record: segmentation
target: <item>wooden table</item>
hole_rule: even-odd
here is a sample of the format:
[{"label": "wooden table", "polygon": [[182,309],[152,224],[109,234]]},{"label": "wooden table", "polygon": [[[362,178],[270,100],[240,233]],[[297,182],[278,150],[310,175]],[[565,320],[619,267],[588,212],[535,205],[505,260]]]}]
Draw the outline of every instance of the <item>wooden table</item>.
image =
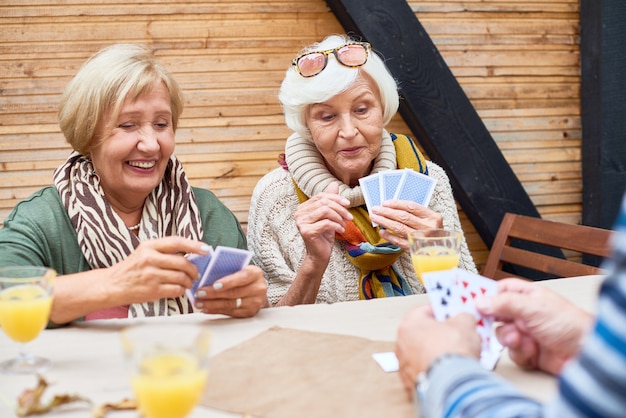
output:
[{"label": "wooden table", "polygon": [[[394,341],[399,322],[411,308],[428,302],[426,295],[416,295],[405,297],[341,303],[329,305],[305,305],[265,309],[252,319],[236,319],[213,315],[196,314],[165,318],[150,318],[150,321],[207,322],[213,333],[211,353],[214,355],[249,339],[274,326],[311,331],[349,335],[384,341]],[[132,397],[123,364],[118,331],[134,320],[116,320],[92,321],[54,330],[46,330],[28,346],[32,353],[47,356],[54,362],[54,367],[44,375],[52,385],[47,391],[49,396],[61,393],[76,393],[89,397],[97,403],[116,402],[126,397]],[[495,371],[510,381],[531,397],[541,400],[549,399],[556,392],[555,379],[542,373],[522,371],[515,366],[504,351]],[[586,276],[546,281],[541,284],[554,289],[585,309],[595,311],[598,287],[602,276]],[[0,417],[15,417],[12,407],[18,394],[26,388],[34,387],[37,381],[34,376],[0,375]],[[83,405],[79,404],[45,416],[52,417],[89,417],[89,410]],[[0,361],[13,357],[17,352],[17,345],[0,332]],[[236,415],[199,407],[192,413],[191,417],[231,417]],[[136,416],[135,412],[115,412],[110,415],[116,418]]]}]

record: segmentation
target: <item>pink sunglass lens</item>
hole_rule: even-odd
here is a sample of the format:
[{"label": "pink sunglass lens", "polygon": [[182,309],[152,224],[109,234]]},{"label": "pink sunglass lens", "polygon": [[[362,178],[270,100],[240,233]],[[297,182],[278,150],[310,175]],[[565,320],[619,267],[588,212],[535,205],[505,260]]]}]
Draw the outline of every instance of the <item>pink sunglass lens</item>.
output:
[{"label": "pink sunglass lens", "polygon": [[325,58],[324,54],[318,53],[313,53],[304,56],[298,60],[298,67],[302,75],[306,77],[314,75],[320,72],[324,68],[325,64]]},{"label": "pink sunglass lens", "polygon": [[367,57],[367,53],[365,48],[361,45],[347,45],[336,52],[340,60],[344,65],[353,66],[358,66],[364,64]]}]

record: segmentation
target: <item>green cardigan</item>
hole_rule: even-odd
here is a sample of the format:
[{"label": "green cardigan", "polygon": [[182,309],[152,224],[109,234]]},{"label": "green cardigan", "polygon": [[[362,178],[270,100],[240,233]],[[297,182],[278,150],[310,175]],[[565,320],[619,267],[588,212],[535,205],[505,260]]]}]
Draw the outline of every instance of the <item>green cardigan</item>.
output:
[{"label": "green cardigan", "polygon": [[[0,266],[27,265],[38,265],[54,268],[59,275],[69,274],[91,270],[78,245],[76,232],[54,186],[48,186],[38,191],[22,202],[18,203],[6,219],[0,233]],[[193,188],[204,229],[203,241],[215,247],[219,245],[242,248],[247,248],[246,239],[241,227],[233,213],[211,192],[205,189]]]}]

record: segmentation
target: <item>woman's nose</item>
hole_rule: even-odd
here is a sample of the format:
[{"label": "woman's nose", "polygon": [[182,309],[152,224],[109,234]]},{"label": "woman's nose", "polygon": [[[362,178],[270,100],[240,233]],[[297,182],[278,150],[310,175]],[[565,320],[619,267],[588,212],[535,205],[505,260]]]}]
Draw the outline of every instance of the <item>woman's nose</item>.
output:
[{"label": "woman's nose", "polygon": [[354,122],[350,116],[346,116],[341,119],[340,134],[344,137],[349,138],[353,137],[357,134],[357,130],[355,122]]},{"label": "woman's nose", "polygon": [[138,133],[139,137],[139,141],[137,147],[140,151],[147,152],[158,150],[160,148],[158,138],[158,132],[151,126],[145,126],[140,129]]}]

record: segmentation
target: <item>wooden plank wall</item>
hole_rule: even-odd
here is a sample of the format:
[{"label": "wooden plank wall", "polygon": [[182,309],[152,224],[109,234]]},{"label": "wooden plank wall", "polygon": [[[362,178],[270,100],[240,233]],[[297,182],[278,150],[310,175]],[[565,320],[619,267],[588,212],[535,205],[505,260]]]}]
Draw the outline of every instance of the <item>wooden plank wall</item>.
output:
[{"label": "wooden plank wall", "polygon": [[[563,0],[521,2],[494,0],[472,0],[435,2],[413,1],[408,2],[458,80],[543,218],[572,223],[580,223],[582,208],[581,152],[582,136],[580,114],[579,6],[577,1]],[[474,255],[477,262],[481,265],[487,254],[485,248],[473,241]]]},{"label": "wooden plank wall", "polygon": [[[179,80],[186,94],[186,106],[177,135],[177,154],[183,162],[193,184],[213,190],[235,213],[241,222],[246,224],[250,195],[257,180],[272,168],[288,134],[276,96],[281,79],[294,54],[303,46],[343,30],[323,0],[280,0],[248,2],[230,0],[195,0],[189,1],[153,0],[142,4],[117,0],[4,0],[0,5],[0,224],[17,202],[51,181],[52,171],[66,158],[69,149],[57,126],[56,107],[63,88],[85,59],[102,47],[117,42],[147,43]],[[544,218],[574,223],[581,222],[581,149],[578,2],[574,0],[554,0],[548,3],[495,0],[451,0],[435,2],[413,1],[408,2],[429,33]],[[483,265],[488,251],[462,213],[463,224],[478,265]],[[396,116],[390,128],[397,132],[409,132],[401,118]]]}]

